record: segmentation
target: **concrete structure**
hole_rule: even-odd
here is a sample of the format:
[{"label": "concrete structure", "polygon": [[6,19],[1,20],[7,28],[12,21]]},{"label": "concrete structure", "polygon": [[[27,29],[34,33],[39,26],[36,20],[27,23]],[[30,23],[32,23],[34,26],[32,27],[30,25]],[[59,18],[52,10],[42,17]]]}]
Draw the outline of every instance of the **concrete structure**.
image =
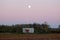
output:
[{"label": "concrete structure", "polygon": [[34,28],[24,28],[22,29],[23,33],[34,33]]}]

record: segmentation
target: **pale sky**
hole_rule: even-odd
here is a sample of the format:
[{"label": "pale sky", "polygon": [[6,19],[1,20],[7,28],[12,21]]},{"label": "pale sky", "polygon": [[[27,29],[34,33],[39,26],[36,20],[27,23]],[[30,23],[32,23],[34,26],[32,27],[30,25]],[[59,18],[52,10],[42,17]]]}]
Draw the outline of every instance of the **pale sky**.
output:
[{"label": "pale sky", "polygon": [[[45,20],[49,25],[50,23],[51,27],[58,27],[59,24],[60,26],[60,0],[0,0],[0,24],[4,24],[8,25],[15,24],[21,24],[34,23],[34,22],[42,24],[40,23],[43,23]],[[29,4],[31,7],[32,8],[28,8]]]}]

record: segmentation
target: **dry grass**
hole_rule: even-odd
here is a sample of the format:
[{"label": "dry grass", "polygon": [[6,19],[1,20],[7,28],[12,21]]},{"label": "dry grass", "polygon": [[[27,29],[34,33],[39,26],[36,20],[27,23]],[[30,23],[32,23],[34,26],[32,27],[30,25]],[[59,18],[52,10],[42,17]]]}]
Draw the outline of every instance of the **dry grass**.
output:
[{"label": "dry grass", "polygon": [[0,40],[60,40],[60,34],[13,34],[7,33],[9,34],[0,34]]}]

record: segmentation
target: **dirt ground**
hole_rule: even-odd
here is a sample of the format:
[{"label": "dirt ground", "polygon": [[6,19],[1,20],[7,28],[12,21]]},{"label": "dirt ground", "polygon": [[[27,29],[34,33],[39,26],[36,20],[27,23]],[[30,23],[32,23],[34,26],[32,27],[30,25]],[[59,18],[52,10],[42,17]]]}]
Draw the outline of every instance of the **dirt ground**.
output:
[{"label": "dirt ground", "polygon": [[60,34],[0,34],[0,40],[60,40]]}]

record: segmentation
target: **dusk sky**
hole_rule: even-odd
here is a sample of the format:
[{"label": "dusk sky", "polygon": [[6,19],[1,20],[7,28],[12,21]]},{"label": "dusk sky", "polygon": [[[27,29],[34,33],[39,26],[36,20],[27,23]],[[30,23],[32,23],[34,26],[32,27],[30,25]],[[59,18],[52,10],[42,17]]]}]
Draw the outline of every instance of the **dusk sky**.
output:
[{"label": "dusk sky", "polygon": [[39,23],[40,24],[45,22],[45,21],[50,25],[52,26],[50,27],[58,27],[59,24],[60,26],[60,0],[0,0],[0,26],[2,24],[7,25],[18,24],[22,24],[35,23]]}]

